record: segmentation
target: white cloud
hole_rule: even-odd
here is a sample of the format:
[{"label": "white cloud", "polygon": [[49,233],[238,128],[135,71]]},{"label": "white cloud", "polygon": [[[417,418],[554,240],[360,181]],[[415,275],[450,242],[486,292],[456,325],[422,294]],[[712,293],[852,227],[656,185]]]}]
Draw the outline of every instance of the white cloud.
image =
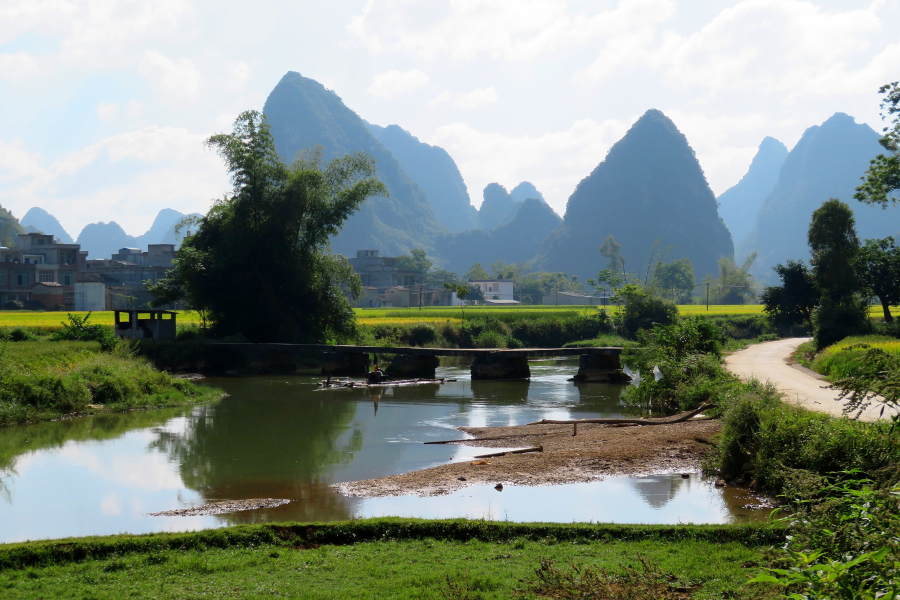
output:
[{"label": "white cloud", "polygon": [[636,32],[671,17],[675,10],[674,0],[621,0],[613,10],[593,11],[588,14],[573,14],[569,7],[576,3],[559,0],[524,0],[516,2],[505,0],[449,0],[439,3],[439,10],[424,11],[407,0],[369,0],[361,14],[354,16],[346,29],[374,54],[388,49],[412,53],[425,58],[447,55],[457,60],[470,60],[482,54],[495,58],[522,61],[536,58],[548,52],[583,44],[602,37],[612,36],[625,41]]},{"label": "white cloud", "polygon": [[461,96],[456,100],[455,104],[462,108],[472,108],[487,104],[496,104],[498,100],[498,95],[495,88],[493,86],[474,90]]},{"label": "white cloud", "polygon": [[147,50],[138,65],[137,71],[148,80],[152,88],[161,96],[163,103],[172,108],[180,108],[184,102],[194,102],[197,98],[200,86],[200,74],[191,60],[182,58],[173,60],[155,50]]},{"label": "white cloud", "polygon": [[43,66],[37,58],[25,52],[17,52],[13,53],[0,54],[0,78],[7,80],[13,83],[19,83],[31,79],[36,79],[43,75]]},{"label": "white cloud", "polygon": [[417,69],[413,69],[405,72],[394,70],[375,75],[371,84],[368,89],[368,93],[374,96],[388,99],[400,95],[416,90],[428,84],[429,78],[427,74]]},{"label": "white cloud", "polygon": [[108,103],[100,102],[97,107],[96,111],[99,118],[104,121],[110,123],[115,121],[118,117],[120,112],[118,104],[117,102]]},{"label": "white cloud", "polygon": [[610,146],[624,135],[631,123],[612,119],[600,122],[590,119],[575,121],[568,129],[535,136],[523,135],[510,135],[498,132],[480,131],[464,123],[455,123],[438,128],[428,143],[442,146],[454,157],[470,191],[473,203],[480,206],[481,190],[489,183],[496,181],[510,188],[524,180],[532,182],[542,193],[552,207],[560,214],[564,213],[566,203],[578,182],[593,170],[604,158]]}]

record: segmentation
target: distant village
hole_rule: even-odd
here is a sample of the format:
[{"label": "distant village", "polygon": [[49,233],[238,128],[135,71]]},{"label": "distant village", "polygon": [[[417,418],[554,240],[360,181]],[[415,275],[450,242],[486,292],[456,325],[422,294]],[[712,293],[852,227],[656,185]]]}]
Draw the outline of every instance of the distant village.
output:
[{"label": "distant village", "polygon": [[[5,309],[99,311],[149,307],[151,295],[144,287],[145,282],[157,282],[171,269],[177,252],[175,244],[149,244],[146,251],[135,248],[122,248],[109,258],[91,259],[78,243],[62,243],[52,235],[40,233],[18,234],[14,248],[0,247],[0,305]],[[380,250],[357,250],[356,256],[347,260],[362,280],[363,294],[355,303],[356,308],[369,308],[445,306],[461,306],[463,302],[454,291],[427,287],[425,273],[397,269],[397,258],[380,256]],[[517,297],[513,280],[480,279],[467,282],[468,286],[480,288],[484,300],[466,300],[465,304],[504,306],[523,304]],[[607,299],[600,296],[588,296],[567,291],[543,295],[544,305],[602,305]]]}]

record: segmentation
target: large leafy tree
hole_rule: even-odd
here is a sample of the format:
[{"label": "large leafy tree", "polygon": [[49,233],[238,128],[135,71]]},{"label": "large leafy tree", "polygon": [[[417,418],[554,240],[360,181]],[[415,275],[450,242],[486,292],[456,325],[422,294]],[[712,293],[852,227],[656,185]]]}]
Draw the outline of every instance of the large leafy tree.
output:
[{"label": "large leafy tree", "polygon": [[885,321],[890,323],[894,320],[888,307],[900,303],[900,249],[896,246],[893,236],[881,239],[870,239],[860,248],[855,260],[856,269],[864,288],[873,295],[877,297],[882,305]]},{"label": "large leafy tree", "polygon": [[821,294],[817,288],[811,271],[803,261],[788,260],[785,264],[779,264],[773,267],[781,280],[782,286],[767,287],[763,292],[760,299],[764,307],[764,311],[775,324],[782,326],[789,326],[807,324],[811,326],[813,310],[818,306]]},{"label": "large leafy tree", "polygon": [[652,288],[673,301],[685,303],[691,300],[695,286],[695,276],[692,263],[687,257],[667,263],[657,261],[651,281]]},{"label": "large leafy tree", "polygon": [[808,232],[808,241],[812,256],[813,275],[818,288],[823,295],[823,303],[844,304],[852,300],[860,288],[860,282],[854,267],[854,261],[859,249],[859,242],[855,227],[855,218],[849,206],[837,199],[830,199],[813,213]]},{"label": "large leafy tree", "polygon": [[885,208],[890,204],[900,203],[900,147],[900,82],[892,82],[881,87],[878,92],[884,95],[881,104],[881,116],[884,121],[890,119],[890,124],[883,129],[885,135],[878,141],[890,154],[881,154],[872,160],[863,179],[864,183],[855,190],[854,198],[862,202],[873,205],[880,205]]},{"label": "large leafy tree", "polygon": [[427,253],[421,249],[416,248],[411,250],[409,255],[401,255],[396,258],[395,266],[397,270],[406,271],[410,271],[422,274],[427,274],[429,270],[432,266],[433,262],[427,258]]},{"label": "large leafy tree", "polygon": [[344,282],[356,297],[361,291],[360,281],[346,261],[329,253],[328,239],[339,231],[343,223],[368,197],[387,194],[386,187],[375,178],[375,161],[363,153],[348,154],[324,165],[320,150],[302,152],[290,166],[279,159],[266,117],[254,110],[239,115],[231,133],[214,135],[207,140],[207,146],[216,150],[226,163],[234,187],[231,194],[216,202],[207,215],[199,219],[197,231],[184,241],[168,277],[152,288],[158,304],[178,300],[191,307],[205,311],[216,335],[240,335],[257,342],[293,341],[317,342],[350,336],[356,327],[353,312],[339,285]]}]

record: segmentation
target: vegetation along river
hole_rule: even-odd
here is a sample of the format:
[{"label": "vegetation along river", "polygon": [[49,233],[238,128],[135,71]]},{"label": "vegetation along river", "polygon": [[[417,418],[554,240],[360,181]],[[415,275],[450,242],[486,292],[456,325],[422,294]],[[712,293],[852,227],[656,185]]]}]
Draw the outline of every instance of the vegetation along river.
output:
[{"label": "vegetation along river", "polygon": [[[197,529],[258,521],[324,521],[388,515],[434,518],[462,517],[557,522],[585,521],[635,523],[718,523],[763,519],[767,511],[742,508],[755,500],[734,488],[718,489],[695,473],[606,478],[600,481],[554,486],[472,486],[441,496],[349,497],[338,493],[330,484],[387,476],[462,460],[497,450],[452,445],[425,445],[421,442],[465,437],[453,428],[518,425],[544,418],[561,419],[620,415],[619,386],[603,384],[576,385],[567,380],[577,370],[577,360],[532,361],[532,381],[471,381],[465,364],[442,363],[437,376],[459,378],[453,383],[384,389],[378,397],[369,389],[316,390],[317,377],[283,376],[209,379],[205,383],[224,389],[229,395],[215,404],[186,408],[111,414],[5,429],[0,434],[0,542],[85,535]],[[283,506],[211,516],[150,516],[146,513],[198,506],[210,502],[251,498],[291,499]]]}]

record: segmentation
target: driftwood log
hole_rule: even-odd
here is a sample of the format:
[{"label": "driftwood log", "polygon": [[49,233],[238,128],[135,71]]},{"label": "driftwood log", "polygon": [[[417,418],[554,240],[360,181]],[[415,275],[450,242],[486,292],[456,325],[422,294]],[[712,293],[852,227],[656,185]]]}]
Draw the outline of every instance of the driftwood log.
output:
[{"label": "driftwood log", "polygon": [[535,452],[543,452],[543,446],[539,446],[535,447],[522,449],[506,451],[502,452],[479,455],[472,457],[477,459],[486,458],[499,457],[511,454],[521,454]]},{"label": "driftwood log", "polygon": [[552,420],[544,419],[540,421],[526,424],[529,425],[554,424],[573,424],[573,425],[590,423],[592,424],[623,425],[627,424],[636,425],[663,425],[680,423],[688,420],[704,411],[716,407],[716,404],[707,404],[673,419],[664,420],[656,419],[635,419],[613,418],[582,419],[578,420]]},{"label": "driftwood log", "polygon": [[458,439],[452,440],[430,441],[424,442],[424,444],[449,444],[467,442],[497,440],[513,438],[517,438],[549,435],[546,433],[527,433],[523,434],[517,434],[500,436],[476,438]]}]

